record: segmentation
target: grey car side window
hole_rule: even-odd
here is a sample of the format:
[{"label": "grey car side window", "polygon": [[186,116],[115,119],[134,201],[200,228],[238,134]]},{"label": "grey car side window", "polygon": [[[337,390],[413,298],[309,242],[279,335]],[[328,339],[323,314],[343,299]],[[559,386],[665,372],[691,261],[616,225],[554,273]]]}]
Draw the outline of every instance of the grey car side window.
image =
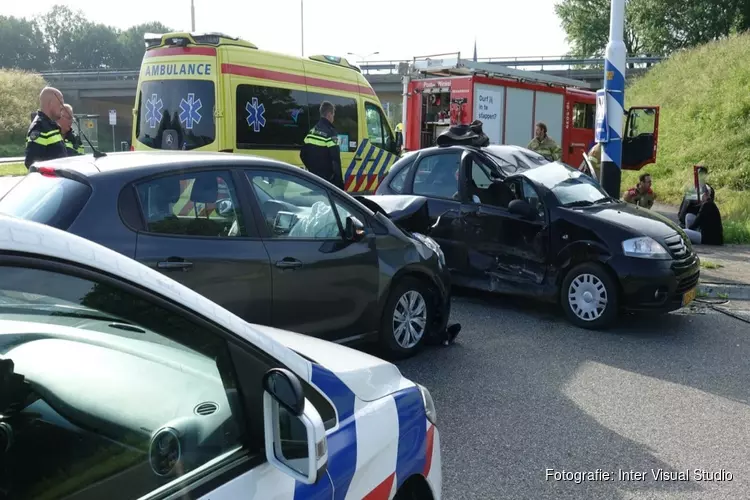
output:
[{"label": "grey car side window", "polygon": [[146,226],[147,232],[169,235],[221,237],[231,237],[246,236],[241,210],[231,174],[227,171],[200,171],[159,177],[137,184],[136,188]]}]

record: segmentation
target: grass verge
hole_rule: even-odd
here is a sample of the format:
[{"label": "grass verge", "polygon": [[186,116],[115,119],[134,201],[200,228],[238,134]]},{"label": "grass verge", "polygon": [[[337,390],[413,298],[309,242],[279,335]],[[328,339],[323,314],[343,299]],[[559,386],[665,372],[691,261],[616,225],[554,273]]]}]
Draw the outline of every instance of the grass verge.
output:
[{"label": "grass verge", "polygon": [[19,175],[24,175],[27,173],[27,169],[23,163],[12,163],[8,164],[0,164],[0,176]]},{"label": "grass verge", "polygon": [[725,242],[730,243],[750,243],[750,112],[750,65],[735,63],[745,59],[750,49],[750,33],[707,44],[674,55],[631,83],[626,92],[626,105],[659,105],[660,111],[658,161],[639,172],[623,172],[622,186],[624,190],[636,184],[640,172],[652,173],[653,185],[661,202],[679,206],[686,191],[691,188],[693,180],[693,164],[704,164],[709,170],[708,182],[716,188],[716,199],[724,220]]}]

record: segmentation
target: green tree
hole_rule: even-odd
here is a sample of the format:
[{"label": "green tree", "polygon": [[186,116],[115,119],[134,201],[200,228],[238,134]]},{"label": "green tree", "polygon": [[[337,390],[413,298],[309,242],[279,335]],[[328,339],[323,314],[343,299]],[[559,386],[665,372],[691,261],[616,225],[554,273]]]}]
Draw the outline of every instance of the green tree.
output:
[{"label": "green tree", "polygon": [[49,65],[50,55],[48,46],[45,42],[39,25],[35,22],[12,17],[0,16],[0,56],[0,68],[12,68],[28,70],[46,69]]},{"label": "green tree", "polygon": [[[716,0],[709,2],[702,0],[626,0],[625,14],[624,41],[628,57],[648,54],[667,55],[675,51],[725,37],[734,32],[743,31],[750,27],[750,0]],[[602,57],[608,43],[611,0],[563,0],[554,7],[572,47],[573,55],[581,57]]]},{"label": "green tree", "polygon": [[119,34],[119,40],[122,50],[121,68],[126,69],[131,69],[140,67],[145,50],[144,34],[149,33],[165,33],[173,31],[158,21],[134,26],[124,31]]}]

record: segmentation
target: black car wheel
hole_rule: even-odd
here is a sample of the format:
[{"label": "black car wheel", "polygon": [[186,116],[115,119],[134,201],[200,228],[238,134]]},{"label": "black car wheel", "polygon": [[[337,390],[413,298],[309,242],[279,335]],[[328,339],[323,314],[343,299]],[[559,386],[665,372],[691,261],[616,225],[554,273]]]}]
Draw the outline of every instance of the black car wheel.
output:
[{"label": "black car wheel", "polygon": [[594,262],[588,262],[576,266],[570,270],[564,278],[560,292],[560,301],[567,317],[574,324],[580,327],[591,329],[607,328],[616,317],[618,309],[618,289],[615,281],[601,264]]},{"label": "black car wheel", "polygon": [[422,347],[428,334],[429,325],[433,323],[434,308],[428,287],[422,282],[414,278],[407,277],[400,280],[393,289],[389,296],[383,312],[380,335],[381,344],[393,355],[399,358],[403,358],[413,355]]}]

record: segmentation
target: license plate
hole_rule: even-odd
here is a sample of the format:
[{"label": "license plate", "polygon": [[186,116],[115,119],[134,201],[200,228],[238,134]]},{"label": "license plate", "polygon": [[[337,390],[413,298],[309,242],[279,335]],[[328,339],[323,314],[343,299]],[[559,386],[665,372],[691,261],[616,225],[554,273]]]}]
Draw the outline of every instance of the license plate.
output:
[{"label": "license plate", "polygon": [[693,288],[687,292],[683,295],[682,304],[683,308],[684,307],[691,303],[696,297],[697,288]]}]

